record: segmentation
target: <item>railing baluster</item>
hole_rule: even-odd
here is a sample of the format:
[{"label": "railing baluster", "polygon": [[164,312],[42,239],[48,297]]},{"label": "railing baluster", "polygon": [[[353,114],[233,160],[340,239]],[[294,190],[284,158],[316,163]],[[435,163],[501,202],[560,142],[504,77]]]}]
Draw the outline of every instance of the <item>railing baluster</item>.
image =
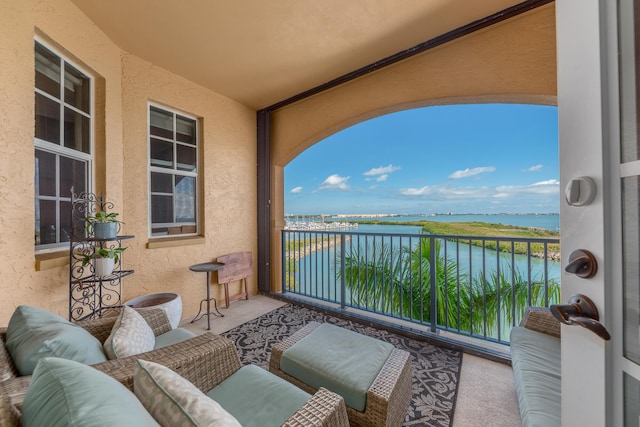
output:
[{"label": "railing baluster", "polygon": [[545,303],[545,307],[549,307],[549,297],[548,288],[549,284],[548,269],[548,253],[547,251],[548,249],[546,241],[543,245],[544,268],[543,270],[544,274],[544,281]]},{"label": "railing baluster", "polygon": [[423,245],[424,237],[420,236],[419,239],[419,276],[420,296],[421,294],[420,301],[420,322],[424,324],[424,292],[423,287],[424,281],[423,264],[422,259],[423,261]]},{"label": "railing baluster", "polygon": [[527,271],[528,293],[528,300],[527,305],[532,305],[532,283],[531,260],[531,242],[527,242]]},{"label": "railing baluster", "polygon": [[430,247],[430,294],[431,298],[430,305],[430,312],[431,332],[435,333],[437,330],[437,304],[436,297],[437,299],[436,280],[436,258],[435,239],[432,235],[429,239]]},{"label": "railing baluster", "polygon": [[474,286],[473,279],[473,271],[472,248],[472,242],[469,238],[469,280],[470,284],[469,289],[469,294],[470,292],[469,299],[470,303],[469,308],[469,334],[474,335],[473,309],[474,299],[473,290]]},{"label": "railing baluster", "polygon": [[487,322],[486,301],[486,289],[487,285],[486,264],[486,240],[482,239],[482,294],[483,316],[483,335],[485,339],[487,336]]},{"label": "railing baluster", "polygon": [[515,266],[515,242],[511,240],[511,283],[512,305],[512,328],[516,323],[516,289],[515,278],[516,280],[515,273],[516,275]]},{"label": "railing baluster", "polygon": [[341,264],[342,268],[341,277],[341,308],[345,310],[346,288],[346,276],[345,271],[346,273],[345,266],[346,256],[345,235],[341,233]]},{"label": "railing baluster", "polygon": [[457,297],[457,329],[459,333],[461,329],[460,313],[461,315],[460,292],[460,258],[459,249],[460,239],[456,239],[456,264],[457,262],[456,271],[456,275]]},{"label": "railing baluster", "polygon": [[502,280],[500,267],[501,263],[500,250],[500,241],[496,240],[497,263],[496,267],[497,285],[497,333],[499,342],[501,339],[501,328],[502,324],[501,309],[501,294]]},{"label": "railing baluster", "polygon": [[445,320],[443,323],[445,324],[447,331],[450,327],[449,318],[449,288],[448,265],[448,241],[445,239],[443,239],[444,251],[444,281],[443,286],[444,294]]}]

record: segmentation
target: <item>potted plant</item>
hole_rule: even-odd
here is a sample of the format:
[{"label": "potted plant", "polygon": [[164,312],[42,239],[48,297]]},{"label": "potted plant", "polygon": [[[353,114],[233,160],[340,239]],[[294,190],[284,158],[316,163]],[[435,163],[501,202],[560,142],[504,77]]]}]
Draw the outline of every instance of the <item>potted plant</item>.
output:
[{"label": "potted plant", "polygon": [[87,223],[86,225],[87,233],[90,237],[92,234],[94,238],[103,239],[110,239],[115,238],[117,234],[118,223],[122,222],[117,219],[118,213],[113,212],[109,213],[104,211],[99,211],[92,215],[88,215],[85,219]]},{"label": "potted plant", "polygon": [[95,276],[102,277],[110,275],[113,271],[115,264],[119,261],[119,256],[126,248],[121,247],[111,248],[112,249],[104,248],[96,248],[94,256],[88,255],[84,255],[82,262],[83,267],[90,263],[93,258],[95,261],[94,265],[95,267]]}]

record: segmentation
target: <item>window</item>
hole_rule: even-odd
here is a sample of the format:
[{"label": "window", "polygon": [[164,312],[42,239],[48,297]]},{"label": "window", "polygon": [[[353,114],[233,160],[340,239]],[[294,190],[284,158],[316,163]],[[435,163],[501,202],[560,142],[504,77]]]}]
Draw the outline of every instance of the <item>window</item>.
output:
[{"label": "window", "polygon": [[149,106],[150,204],[151,236],[182,235],[196,234],[198,230],[197,214],[198,162],[198,140],[197,119],[182,114],[154,106]]},{"label": "window", "polygon": [[36,41],[35,46],[35,240],[36,250],[59,248],[61,243],[70,241],[71,195],[71,187],[77,194],[89,190],[92,164],[92,79],[84,72],[50,49]]}]

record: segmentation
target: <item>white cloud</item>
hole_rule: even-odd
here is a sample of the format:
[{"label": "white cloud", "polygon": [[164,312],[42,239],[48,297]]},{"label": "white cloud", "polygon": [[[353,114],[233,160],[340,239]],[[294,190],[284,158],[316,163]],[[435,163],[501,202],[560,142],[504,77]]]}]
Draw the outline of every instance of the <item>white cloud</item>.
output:
[{"label": "white cloud", "polygon": [[427,195],[431,192],[433,187],[425,186],[426,187],[418,188],[411,188],[401,189],[400,192],[401,195],[410,196],[416,196]]},{"label": "white cloud", "polygon": [[534,186],[547,186],[552,185],[559,186],[559,181],[555,179],[550,179],[552,180],[549,180],[538,182],[530,185]]},{"label": "white cloud", "polygon": [[382,182],[387,180],[388,176],[388,174],[384,174],[382,175],[381,175],[377,178],[376,179],[377,182]]},{"label": "white cloud", "polygon": [[347,190],[351,188],[346,184],[350,177],[344,177],[337,174],[333,174],[325,179],[325,181],[320,185],[319,189],[340,190]]},{"label": "white cloud", "polygon": [[446,200],[469,199],[477,199],[490,197],[492,190],[490,187],[454,187],[447,185],[436,185],[434,186],[427,186],[419,188],[408,188],[400,190],[400,194],[406,196],[417,196],[424,197],[428,196],[429,200]]},{"label": "white cloud", "polygon": [[289,192],[293,194],[300,193],[302,191],[303,187],[299,186],[298,186],[294,188]]},{"label": "white cloud", "polygon": [[388,174],[400,169],[400,167],[398,166],[393,166],[391,163],[390,165],[383,167],[381,166],[377,168],[372,168],[372,169],[368,171],[363,173],[363,175],[368,176],[388,175]]},{"label": "white cloud", "polygon": [[400,190],[400,195],[415,198],[426,198],[433,201],[453,200],[492,199],[502,199],[515,198],[525,196],[531,197],[536,196],[559,195],[559,180],[552,179],[527,185],[517,186],[501,186],[493,187],[489,186],[473,187],[455,187],[448,185],[442,185],[426,186],[419,188],[407,188]]},{"label": "white cloud", "polygon": [[543,165],[542,164],[539,164],[532,166],[527,169],[527,171],[532,172],[538,171],[542,169],[543,167]]},{"label": "white cloud", "polygon": [[552,179],[523,186],[500,186],[496,187],[496,194],[492,197],[501,198],[506,198],[514,196],[529,195],[554,195],[559,194],[559,181],[555,179]]},{"label": "white cloud", "polygon": [[487,172],[493,172],[497,169],[491,165],[486,167],[478,167],[470,169],[470,168],[465,169],[456,171],[447,178],[453,179],[457,179],[469,177],[481,174]]}]

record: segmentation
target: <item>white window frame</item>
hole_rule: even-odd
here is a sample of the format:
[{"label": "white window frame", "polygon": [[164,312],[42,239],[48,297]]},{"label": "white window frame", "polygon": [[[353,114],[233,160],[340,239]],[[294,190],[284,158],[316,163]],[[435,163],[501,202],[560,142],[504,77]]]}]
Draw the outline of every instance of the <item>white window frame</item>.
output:
[{"label": "white window frame", "polygon": [[[35,87],[34,80],[34,95],[39,94],[60,104],[60,143],[58,144],[37,138],[34,132],[34,163],[35,161],[35,151],[38,150],[83,162],[86,166],[86,191],[93,192],[93,175],[95,146],[94,141],[94,125],[95,79],[92,73],[63,54],[41,38],[35,37],[32,52],[35,58],[35,46],[39,44],[60,58],[60,88],[61,92],[57,98],[42,90]],[[64,107],[89,118],[89,153],[78,151],[64,146]],[[64,97],[64,82],[65,62],[89,78],[89,112],[85,112],[65,102]],[[61,197],[59,156],[57,157],[56,174],[55,178],[56,196],[40,196],[35,193],[38,183],[34,180],[34,211],[35,215],[34,228],[38,220],[39,213],[36,204],[40,200],[51,200],[56,201],[56,243],[34,245],[36,254],[69,248],[69,242],[60,242],[60,231],[61,215],[59,207],[60,202],[71,202],[71,197]],[[34,73],[36,72],[34,63]]]},{"label": "white window frame", "polygon": [[[200,235],[202,223],[200,205],[201,194],[200,190],[201,182],[201,168],[200,163],[201,149],[200,122],[198,117],[170,107],[158,103],[148,102],[147,107],[147,149],[148,175],[148,236],[152,239],[158,239],[195,236]],[[152,195],[170,195],[166,193],[153,192],[152,189],[151,179],[152,173],[159,173],[192,177],[195,179],[195,187],[194,191],[195,203],[195,222],[185,222],[159,223],[154,224],[152,218]],[[177,160],[176,147],[182,143],[175,136],[177,129],[176,123],[178,115],[179,116],[195,121],[195,140],[196,158],[195,162],[196,172],[181,170],[177,168]],[[151,108],[158,109],[173,115],[173,131],[174,135],[172,139],[164,138],[160,136],[151,135]],[[173,144],[173,167],[169,168],[157,166],[153,166],[151,160],[151,138],[162,140]],[[195,231],[185,233],[181,232],[161,234],[153,233],[154,227],[170,227],[195,226]],[[173,212],[175,220],[175,198],[174,200]]]}]

